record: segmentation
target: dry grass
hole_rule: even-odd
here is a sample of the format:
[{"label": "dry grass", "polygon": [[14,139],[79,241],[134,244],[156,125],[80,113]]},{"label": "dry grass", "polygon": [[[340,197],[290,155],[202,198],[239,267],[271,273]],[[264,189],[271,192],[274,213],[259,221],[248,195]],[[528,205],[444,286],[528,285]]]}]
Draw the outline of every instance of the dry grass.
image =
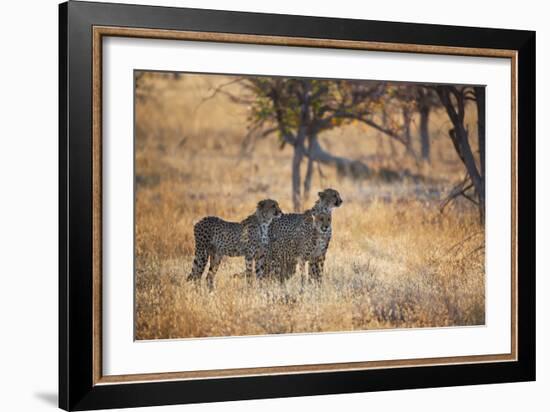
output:
[{"label": "dry grass", "polygon": [[[136,107],[136,339],[146,339],[356,330],[380,328],[476,325],[484,323],[484,231],[477,221],[477,212],[463,203],[450,207],[443,215],[439,211],[439,200],[462,175],[462,169],[448,141],[440,132],[446,128],[444,115],[434,115],[430,126],[434,135],[434,158],[431,165],[416,171],[414,164],[400,154],[389,156],[390,148],[385,138],[354,125],[322,136],[323,145],[335,153],[361,159],[374,167],[407,167],[430,178],[430,183],[359,181],[341,179],[328,167],[323,168],[323,178],[316,172],[313,182],[313,192],[326,187],[338,188],[344,200],[343,206],[333,212],[333,239],[329,248],[323,285],[302,287],[298,275],[282,286],[275,284],[248,286],[243,278],[232,276],[245,268],[243,258],[225,258],[218,272],[215,291],[210,294],[205,286],[197,288],[185,281],[193,260],[193,224],[203,216],[214,215],[237,222],[252,213],[256,202],[267,197],[278,199],[284,211],[290,211],[290,149],[279,150],[274,139],[261,140],[250,154],[243,154],[240,145],[245,132],[245,111],[220,97],[210,100],[196,108],[211,86],[225,80],[221,77],[189,76],[173,79],[168,76],[153,75],[145,78],[147,99],[139,100]],[[313,196],[305,204],[313,204]]]}]

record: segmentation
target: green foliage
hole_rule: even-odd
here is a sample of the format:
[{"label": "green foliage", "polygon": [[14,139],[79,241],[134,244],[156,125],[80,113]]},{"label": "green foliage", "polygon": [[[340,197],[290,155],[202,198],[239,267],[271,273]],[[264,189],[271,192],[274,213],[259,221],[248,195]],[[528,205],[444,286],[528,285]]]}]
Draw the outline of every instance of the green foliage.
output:
[{"label": "green foliage", "polygon": [[286,143],[301,145],[304,134],[313,139],[324,131],[358,122],[366,128],[372,128],[401,143],[412,153],[410,137],[410,121],[412,114],[421,107],[432,106],[437,104],[433,90],[425,85],[394,83],[379,81],[350,80],[308,79],[275,77],[243,77],[241,83],[248,94],[245,99],[249,107],[249,136],[258,131],[261,136],[276,135],[282,148]]}]

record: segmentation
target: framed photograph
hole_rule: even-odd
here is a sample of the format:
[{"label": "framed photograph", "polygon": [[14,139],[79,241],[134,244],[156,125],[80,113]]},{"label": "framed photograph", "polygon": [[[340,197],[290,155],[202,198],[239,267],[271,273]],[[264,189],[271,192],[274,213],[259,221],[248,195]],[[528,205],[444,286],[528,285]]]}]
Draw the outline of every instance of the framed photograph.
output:
[{"label": "framed photograph", "polygon": [[82,2],[60,4],[60,112],[59,400],[61,409],[78,410],[524,381],[535,380],[535,32],[524,31]]}]

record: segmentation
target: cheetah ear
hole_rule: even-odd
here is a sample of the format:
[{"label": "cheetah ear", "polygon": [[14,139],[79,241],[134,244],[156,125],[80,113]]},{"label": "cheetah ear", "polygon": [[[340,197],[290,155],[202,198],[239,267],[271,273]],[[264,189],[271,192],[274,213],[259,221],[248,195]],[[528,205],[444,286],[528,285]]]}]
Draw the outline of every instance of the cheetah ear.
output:
[{"label": "cheetah ear", "polygon": [[325,197],[325,196],[324,192],[318,192],[318,195],[321,199]]},{"label": "cheetah ear", "polygon": [[257,207],[258,208],[262,208],[264,207],[266,202],[265,200],[262,200],[258,202]]}]

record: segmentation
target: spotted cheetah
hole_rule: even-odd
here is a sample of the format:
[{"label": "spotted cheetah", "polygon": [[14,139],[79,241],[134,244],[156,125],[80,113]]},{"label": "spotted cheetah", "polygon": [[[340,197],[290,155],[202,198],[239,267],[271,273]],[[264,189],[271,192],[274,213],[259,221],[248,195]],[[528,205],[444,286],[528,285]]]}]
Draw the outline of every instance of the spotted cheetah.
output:
[{"label": "spotted cheetah", "polygon": [[213,216],[206,217],[194,225],[195,249],[195,255],[192,270],[187,280],[200,280],[209,257],[210,265],[206,279],[209,289],[213,288],[215,275],[221,261],[224,256],[234,257],[239,256],[244,256],[246,265],[246,277],[250,280],[252,276],[254,262],[256,275],[259,279],[263,276],[264,264],[268,241],[268,231],[270,224],[281,216],[282,212],[276,200],[266,199],[258,203],[255,213],[240,222],[229,222]]},{"label": "spotted cheetah", "polygon": [[321,279],[323,268],[321,264],[321,259],[325,256],[332,233],[332,218],[330,212],[318,212],[314,211],[305,214],[305,217],[302,223],[297,229],[296,233],[292,242],[293,249],[302,273],[302,283],[305,276],[305,263],[308,262],[310,279],[319,282]]},{"label": "spotted cheetah", "polygon": [[[269,232],[269,247],[265,273],[282,281],[287,279],[295,273],[297,256],[293,243],[297,228],[303,223],[304,219],[307,214],[327,213],[330,215],[333,208],[341,206],[343,202],[337,190],[328,188],[318,193],[319,198],[312,208],[301,214],[296,213],[284,214],[270,225]],[[330,243],[331,233],[330,232],[323,249],[322,253],[317,262],[320,272],[323,271],[326,252]]]}]

